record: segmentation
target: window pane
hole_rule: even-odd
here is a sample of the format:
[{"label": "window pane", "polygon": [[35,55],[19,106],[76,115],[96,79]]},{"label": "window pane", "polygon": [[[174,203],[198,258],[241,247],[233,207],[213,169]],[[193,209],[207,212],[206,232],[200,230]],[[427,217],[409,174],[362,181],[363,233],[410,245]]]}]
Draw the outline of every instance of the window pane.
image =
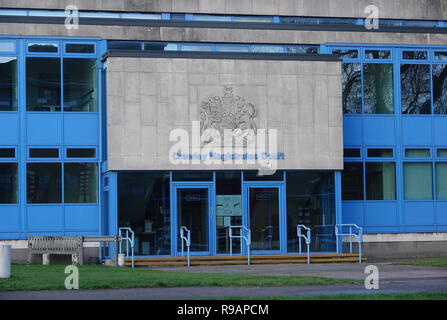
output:
[{"label": "window pane", "polygon": [[[288,171],[286,175],[287,237],[287,252],[299,252],[299,241],[297,237],[297,224],[303,224],[311,228],[312,239],[311,244],[310,251],[315,252],[332,252],[336,250],[336,241],[334,233],[335,217],[335,198],[334,175],[333,173],[308,172]],[[305,251],[306,246],[305,241],[301,240],[302,251]]]},{"label": "window pane", "polygon": [[283,181],[284,179],[284,174],[282,170],[277,170],[272,174],[263,174],[259,172],[261,171],[255,170],[252,170],[248,171],[244,171],[244,180],[247,181]]},{"label": "window pane", "polygon": [[27,203],[61,203],[62,194],[61,163],[27,163]]},{"label": "window pane", "polygon": [[31,148],[29,151],[29,157],[32,158],[58,158],[59,156],[59,149],[51,148],[38,148],[40,149],[35,148]]},{"label": "window pane", "polygon": [[210,45],[182,45],[181,49],[183,50],[181,51],[212,51],[212,46]]},{"label": "window pane", "polygon": [[280,23],[284,23],[303,24],[318,24],[318,18],[308,17],[280,17]]},{"label": "window pane", "polygon": [[396,200],[395,189],[395,164],[391,162],[379,162],[375,163],[369,162],[365,162],[366,182],[366,200]]},{"label": "window pane", "polygon": [[98,199],[98,172],[96,163],[64,163],[64,203],[97,203]]},{"label": "window pane", "polygon": [[344,49],[336,49],[331,51],[334,54],[338,54],[340,57],[348,59],[357,59],[358,57],[358,50]]},{"label": "window pane", "polygon": [[357,158],[359,158],[361,155],[360,149],[351,149],[347,148],[349,149],[344,149],[344,157]]},{"label": "window pane", "polygon": [[304,46],[289,46],[285,47],[285,53],[310,54],[317,54],[318,52],[318,47]]},{"label": "window pane", "polygon": [[171,253],[170,246],[171,235],[170,214],[170,177],[169,172],[158,171],[160,172],[118,172],[118,227],[130,227],[135,233],[135,241],[134,245],[135,255],[165,255]]},{"label": "window pane", "polygon": [[367,152],[367,156],[370,157],[388,158],[392,158],[393,156],[393,149],[368,149]]},{"label": "window pane", "polygon": [[67,158],[95,158],[96,156],[96,149],[92,148],[68,148],[67,151]]},{"label": "window pane", "polygon": [[364,200],[363,183],[363,163],[345,162],[344,165],[344,169],[342,173],[342,200]]},{"label": "window pane", "polygon": [[428,56],[426,51],[403,51],[403,59],[414,60],[427,60],[427,58]]},{"label": "window pane", "polygon": [[213,179],[213,172],[211,171],[173,171],[172,174],[172,180],[175,181],[212,181]]},{"label": "window pane", "polygon": [[0,57],[0,111],[17,111],[17,97],[18,93],[17,80],[17,58],[13,57]]},{"label": "window pane", "polygon": [[239,46],[223,45],[219,45],[217,50],[221,52],[248,52],[248,46]]},{"label": "window pane", "polygon": [[272,19],[271,17],[253,16],[235,16],[234,18],[234,22],[247,22],[252,23],[250,22],[263,23],[270,23]]},{"label": "window pane", "polygon": [[391,51],[389,50],[366,50],[365,53],[365,58],[368,59],[390,59],[391,57]]},{"label": "window pane", "polygon": [[438,149],[437,152],[437,156],[440,157],[447,157],[447,149]]},{"label": "window pane", "polygon": [[402,114],[431,114],[431,92],[430,69],[430,65],[421,65],[403,64],[401,67],[401,78]]},{"label": "window pane", "polygon": [[435,52],[434,54],[434,58],[435,60],[439,60],[443,61],[447,60],[447,52]]},{"label": "window pane", "polygon": [[97,112],[97,72],[96,59],[64,59],[64,111],[83,112]]},{"label": "window pane", "polygon": [[0,158],[15,158],[15,149],[13,148],[0,148]]},{"label": "window pane", "polygon": [[108,41],[108,44],[107,42],[108,49],[113,49],[132,50],[141,50],[142,46],[141,43],[136,42],[118,41]]},{"label": "window pane", "polygon": [[364,112],[368,114],[394,114],[394,103],[393,80],[393,64],[364,64]]},{"label": "window pane", "polygon": [[94,44],[77,44],[69,43],[68,45],[67,43],[65,48],[67,53],[83,53],[85,54],[94,53],[95,49],[95,48]]},{"label": "window pane", "polygon": [[12,42],[6,41],[1,41],[0,44],[0,52],[14,52],[15,50],[15,42],[11,41]]},{"label": "window pane", "polygon": [[18,204],[18,165],[15,163],[0,163],[0,204]]},{"label": "window pane", "polygon": [[430,149],[406,149],[405,152],[405,156],[407,157],[422,158],[426,158],[430,157]]},{"label": "window pane", "polygon": [[437,200],[447,200],[447,163],[436,163],[436,196]]},{"label": "window pane", "polygon": [[404,200],[433,200],[432,167],[432,163],[404,163]]},{"label": "window pane", "polygon": [[357,63],[342,63],[342,90],[343,106],[343,110],[345,114],[362,114],[362,100],[361,77],[361,65]]},{"label": "window pane", "polygon": [[61,75],[60,58],[26,58],[26,70],[27,84],[26,93],[27,111],[61,111]]},{"label": "window pane", "polygon": [[433,105],[435,114],[443,114],[443,115],[447,114],[447,65],[433,65],[432,74],[433,72]]},{"label": "window pane", "polygon": [[280,46],[268,45],[253,45],[252,48],[252,52],[269,53],[284,53],[284,48]]},{"label": "window pane", "polygon": [[56,43],[29,43],[28,46],[28,51],[31,52],[40,52],[53,53],[57,53],[58,51],[58,44]]}]

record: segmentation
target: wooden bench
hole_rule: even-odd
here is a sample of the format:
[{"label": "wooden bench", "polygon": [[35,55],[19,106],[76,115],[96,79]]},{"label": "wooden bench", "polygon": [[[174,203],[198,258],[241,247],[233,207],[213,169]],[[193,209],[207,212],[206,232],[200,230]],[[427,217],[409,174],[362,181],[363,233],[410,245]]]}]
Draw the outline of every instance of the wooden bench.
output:
[{"label": "wooden bench", "polygon": [[81,266],[83,263],[83,256],[82,252],[83,246],[83,237],[73,237],[51,236],[28,236],[28,263],[31,263],[32,254],[64,254],[77,255],[78,259],[77,261]]}]

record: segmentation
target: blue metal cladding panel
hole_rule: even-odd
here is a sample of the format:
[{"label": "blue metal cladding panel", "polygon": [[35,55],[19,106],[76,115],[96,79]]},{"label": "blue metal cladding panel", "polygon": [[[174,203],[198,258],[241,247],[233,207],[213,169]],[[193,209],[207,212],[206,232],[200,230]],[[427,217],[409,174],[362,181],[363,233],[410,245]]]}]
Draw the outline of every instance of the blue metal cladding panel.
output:
[{"label": "blue metal cladding panel", "polygon": [[62,145],[62,113],[29,113],[26,115],[27,121],[27,145]]},{"label": "blue metal cladding panel", "polygon": [[47,232],[58,231],[62,232],[64,224],[63,206],[59,205],[31,205],[27,207],[27,230],[30,232]]},{"label": "blue metal cladding panel", "polygon": [[19,128],[18,123],[18,113],[8,113],[2,112],[0,115],[0,145],[18,145]]},{"label": "blue metal cladding panel", "polygon": [[99,124],[99,113],[73,113],[75,114],[64,113],[64,143],[67,145],[77,145],[81,146],[90,145],[99,145]]},{"label": "blue metal cladding panel", "polygon": [[0,237],[2,237],[1,233],[18,233],[20,230],[20,206],[16,205],[9,205],[5,206],[2,206],[0,210]]},{"label": "blue metal cladding panel", "polygon": [[366,116],[363,117],[364,121],[364,145],[395,145],[395,120],[394,116],[378,116],[380,115]]},{"label": "blue metal cladding panel", "polygon": [[396,201],[367,201],[365,205],[366,211],[366,226],[377,226],[398,227],[399,224],[397,210],[397,205]]},{"label": "blue metal cladding panel", "polygon": [[351,116],[345,115],[343,118],[343,139],[345,145],[356,145],[361,146],[362,144],[362,118],[359,116]]},{"label": "blue metal cladding panel", "polygon": [[66,205],[64,209],[65,217],[65,231],[89,231],[98,233],[99,221],[98,211],[99,209],[98,205]]},{"label": "blue metal cladding panel", "polygon": [[406,231],[408,226],[428,226],[434,231],[435,218],[434,207],[434,201],[405,201],[403,206],[404,216],[404,221]]},{"label": "blue metal cladding panel", "polygon": [[343,201],[342,204],[342,210],[343,214],[342,218],[343,224],[356,224],[361,227],[364,227],[365,223],[364,205],[363,201],[361,202],[349,202]]},{"label": "blue metal cladding panel", "polygon": [[436,204],[436,221],[438,225],[445,225],[447,230],[447,201],[437,201]]},{"label": "blue metal cladding panel", "polygon": [[434,118],[434,141],[435,145],[438,145],[443,146],[447,145],[447,117],[443,117],[439,116]]},{"label": "blue metal cladding panel", "polygon": [[406,116],[402,118],[402,141],[403,145],[413,145],[417,146],[426,145],[432,145],[432,117],[420,116]]}]

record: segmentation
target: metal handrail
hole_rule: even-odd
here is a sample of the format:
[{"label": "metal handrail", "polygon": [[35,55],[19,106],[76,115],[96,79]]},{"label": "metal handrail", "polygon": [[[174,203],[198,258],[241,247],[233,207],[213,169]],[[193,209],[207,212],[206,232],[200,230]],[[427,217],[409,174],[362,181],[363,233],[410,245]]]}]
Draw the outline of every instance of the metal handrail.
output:
[{"label": "metal handrail", "polygon": [[[311,234],[311,230],[310,228],[305,226],[306,225],[297,225],[297,234],[299,241],[299,251],[300,255],[302,253],[301,248],[301,239],[299,238],[304,238],[306,242],[307,248],[307,260],[309,265],[310,263],[310,252]],[[302,234],[302,229],[304,229],[307,231],[307,235]]]},{"label": "metal handrail", "polygon": [[[126,241],[126,257],[129,257],[129,243],[131,247],[131,250],[132,268],[134,268],[134,232],[128,227],[122,227],[120,228],[119,229],[119,236],[122,238],[120,239]],[[122,251],[122,241],[120,241],[119,244],[119,252],[121,255]],[[122,234],[122,231],[125,231],[125,238]],[[129,234],[130,232],[130,236],[129,238]]]},{"label": "metal handrail", "polygon": [[[244,239],[246,243],[247,247],[247,257],[248,265],[250,265],[250,256],[251,236],[251,230],[247,228],[244,226],[229,226],[230,249],[230,256],[232,256],[232,240],[233,238],[237,238]],[[232,228],[236,228],[240,229],[240,234],[238,235],[233,235]],[[244,236],[242,233],[243,229],[244,231],[245,229],[247,236]],[[241,256],[242,254],[242,249],[241,251]]]},{"label": "metal handrail", "polygon": [[[359,262],[361,265],[362,261],[362,246],[363,234],[362,227],[360,227],[355,224],[338,224],[336,225],[335,226],[335,232],[337,249],[337,253],[339,253],[339,241],[338,237],[341,236],[349,236],[350,240],[350,252],[352,255],[352,240],[354,236],[357,242],[358,242],[359,254]],[[338,230],[339,227],[349,227],[349,233],[339,233]],[[358,234],[353,232],[353,228],[354,228],[358,230]]]},{"label": "metal handrail", "polygon": [[[184,243],[186,244],[187,248],[187,264],[189,268],[190,266],[190,243],[191,245],[190,238],[190,230],[184,226],[181,226],[180,229],[180,234],[182,246],[182,258],[184,255]],[[186,233],[186,238],[185,235],[185,231]]]}]

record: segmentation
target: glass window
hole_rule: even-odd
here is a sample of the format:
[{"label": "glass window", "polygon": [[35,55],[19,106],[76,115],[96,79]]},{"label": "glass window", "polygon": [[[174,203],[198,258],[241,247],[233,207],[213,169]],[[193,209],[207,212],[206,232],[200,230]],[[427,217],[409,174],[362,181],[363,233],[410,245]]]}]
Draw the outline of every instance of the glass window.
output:
[{"label": "glass window", "polygon": [[15,148],[0,148],[0,158],[15,158]]},{"label": "glass window", "polygon": [[331,51],[333,54],[337,54],[341,57],[347,59],[357,59],[358,57],[358,50],[356,49],[335,49]]},{"label": "glass window", "polygon": [[[216,249],[218,253],[230,253],[229,228],[230,225],[242,225],[242,198],[241,175],[241,171],[217,171],[216,174]],[[233,253],[240,253],[240,239],[233,239]],[[233,230],[235,233],[239,231]]]},{"label": "glass window", "polygon": [[401,25],[401,21],[400,20],[386,19],[379,19],[379,27],[399,27]]},{"label": "glass window", "polygon": [[61,111],[61,73],[60,58],[26,58],[26,95],[27,111]]},{"label": "glass window", "polygon": [[94,148],[67,148],[67,158],[95,158],[96,156],[96,149]]},{"label": "glass window", "polygon": [[200,21],[212,21],[227,22],[231,22],[232,19],[231,16],[227,16],[211,15],[196,14],[193,16],[193,20]]},{"label": "glass window", "polygon": [[319,18],[319,24],[343,24],[356,25],[357,23],[357,19],[351,18]]},{"label": "glass window", "polygon": [[65,46],[65,51],[68,53],[72,53],[89,54],[93,54],[95,51],[95,45],[93,44],[73,43],[67,43]]},{"label": "glass window", "polygon": [[259,53],[284,53],[284,49],[282,46],[268,45],[252,45],[252,52]]},{"label": "glass window", "polygon": [[213,179],[213,172],[211,171],[173,171],[172,174],[172,180],[175,181],[212,181]]},{"label": "glass window", "polygon": [[70,58],[64,60],[64,111],[83,112],[97,112],[97,101],[98,97],[97,90],[97,70],[96,59],[76,59]]},{"label": "glass window", "polygon": [[394,102],[393,79],[393,64],[385,64],[371,63],[369,64],[364,64],[363,75],[364,79],[363,83],[364,87],[364,112],[367,114],[394,114]]},{"label": "glass window", "polygon": [[344,151],[344,157],[354,158],[358,158],[361,157],[361,152],[359,148],[345,148]]},{"label": "glass window", "polygon": [[405,114],[431,114],[431,92],[430,69],[430,65],[401,64],[401,91],[402,113]]},{"label": "glass window", "polygon": [[378,158],[392,158],[393,156],[393,149],[386,149],[372,148],[368,148],[367,152],[367,156],[369,157]]},{"label": "glass window", "polygon": [[344,162],[344,169],[342,173],[342,200],[364,200],[363,183],[363,162]]},{"label": "glass window", "polygon": [[248,171],[244,171],[244,180],[247,181],[282,181],[284,180],[283,171],[281,170],[277,170],[272,174],[263,174],[261,171],[257,170],[250,170]]},{"label": "glass window", "polygon": [[17,163],[0,163],[0,204],[18,204],[18,167]]},{"label": "glass window", "polygon": [[357,63],[342,63],[342,94],[343,112],[346,114],[362,114],[362,98],[361,75],[361,64]]},{"label": "glass window", "polygon": [[55,148],[30,148],[29,151],[29,157],[32,158],[59,158],[59,149]]},{"label": "glass window", "polygon": [[[334,229],[335,221],[335,199],[334,174],[327,172],[309,172],[287,171],[286,176],[287,233],[287,248],[288,252],[298,252],[299,248],[299,241],[297,237],[297,224],[303,224],[311,228],[312,240],[310,249],[314,252],[328,252],[336,250],[335,245]],[[305,242],[301,239],[301,246],[304,253],[306,246]]]},{"label": "glass window", "polygon": [[243,22],[256,23],[269,23],[273,20],[272,19],[271,17],[253,16],[235,16],[234,18],[234,22]]},{"label": "glass window", "polygon": [[27,203],[61,203],[62,197],[61,163],[27,163]]},{"label": "glass window", "polygon": [[403,51],[402,54],[402,58],[408,60],[427,60],[428,58],[428,53],[425,51]]},{"label": "glass window", "polygon": [[18,102],[17,69],[17,57],[0,57],[0,111],[16,111]]},{"label": "glass window", "polygon": [[439,60],[443,61],[447,60],[447,52],[443,52],[442,51],[438,52],[435,52],[434,54],[434,58],[435,60]]},{"label": "glass window", "polygon": [[212,51],[212,46],[210,45],[182,45],[181,48],[182,51]]},{"label": "glass window", "polygon": [[98,203],[98,176],[97,163],[64,163],[64,203]]},{"label": "glass window", "polygon": [[11,41],[0,41],[0,52],[14,52],[15,50],[15,42]]},{"label": "glass window", "polygon": [[432,65],[433,87],[433,100],[434,114],[438,114],[447,115],[447,65]]},{"label": "glass window", "polygon": [[447,149],[438,149],[437,152],[437,157],[443,157],[441,158],[447,157]]},{"label": "glass window", "polygon": [[402,20],[402,26],[421,27],[438,27],[439,25],[437,21],[423,20]]},{"label": "glass window", "polygon": [[40,53],[40,52],[47,53],[57,53],[58,51],[58,44],[56,43],[39,43],[32,42],[28,43],[28,50],[29,52]]},{"label": "glass window", "polygon": [[170,177],[169,172],[164,171],[152,172],[118,172],[118,227],[130,227],[135,233],[135,241],[134,245],[135,255],[167,255],[171,253],[170,246],[171,242],[170,209]]},{"label": "glass window", "polygon": [[149,51],[177,51],[178,49],[178,45],[173,43],[145,43],[144,48],[144,50]]},{"label": "glass window", "polygon": [[248,46],[241,46],[223,45],[219,45],[217,50],[221,52],[248,52]]},{"label": "glass window", "polygon": [[391,57],[391,51],[389,50],[366,50],[365,53],[365,58],[368,59],[390,59]]},{"label": "glass window", "polygon": [[288,46],[284,48],[286,53],[307,54],[317,54],[318,52],[318,47],[304,46]]},{"label": "glass window", "polygon": [[433,200],[433,191],[432,168],[432,163],[404,163],[404,200]]},{"label": "glass window", "polygon": [[366,200],[396,200],[395,187],[395,164],[392,162],[365,162],[366,184]]},{"label": "glass window", "polygon": [[414,158],[429,158],[430,156],[430,149],[405,149],[405,157]]},{"label": "glass window", "polygon": [[137,42],[117,41],[108,41],[108,44],[107,42],[108,49],[112,49],[131,50],[141,50],[142,48],[142,44]]},{"label": "glass window", "polygon": [[280,17],[280,23],[302,24],[318,24],[318,18],[308,17]]},{"label": "glass window", "polygon": [[445,162],[439,162],[441,163],[436,163],[436,199],[439,200],[447,200],[447,163]]}]

